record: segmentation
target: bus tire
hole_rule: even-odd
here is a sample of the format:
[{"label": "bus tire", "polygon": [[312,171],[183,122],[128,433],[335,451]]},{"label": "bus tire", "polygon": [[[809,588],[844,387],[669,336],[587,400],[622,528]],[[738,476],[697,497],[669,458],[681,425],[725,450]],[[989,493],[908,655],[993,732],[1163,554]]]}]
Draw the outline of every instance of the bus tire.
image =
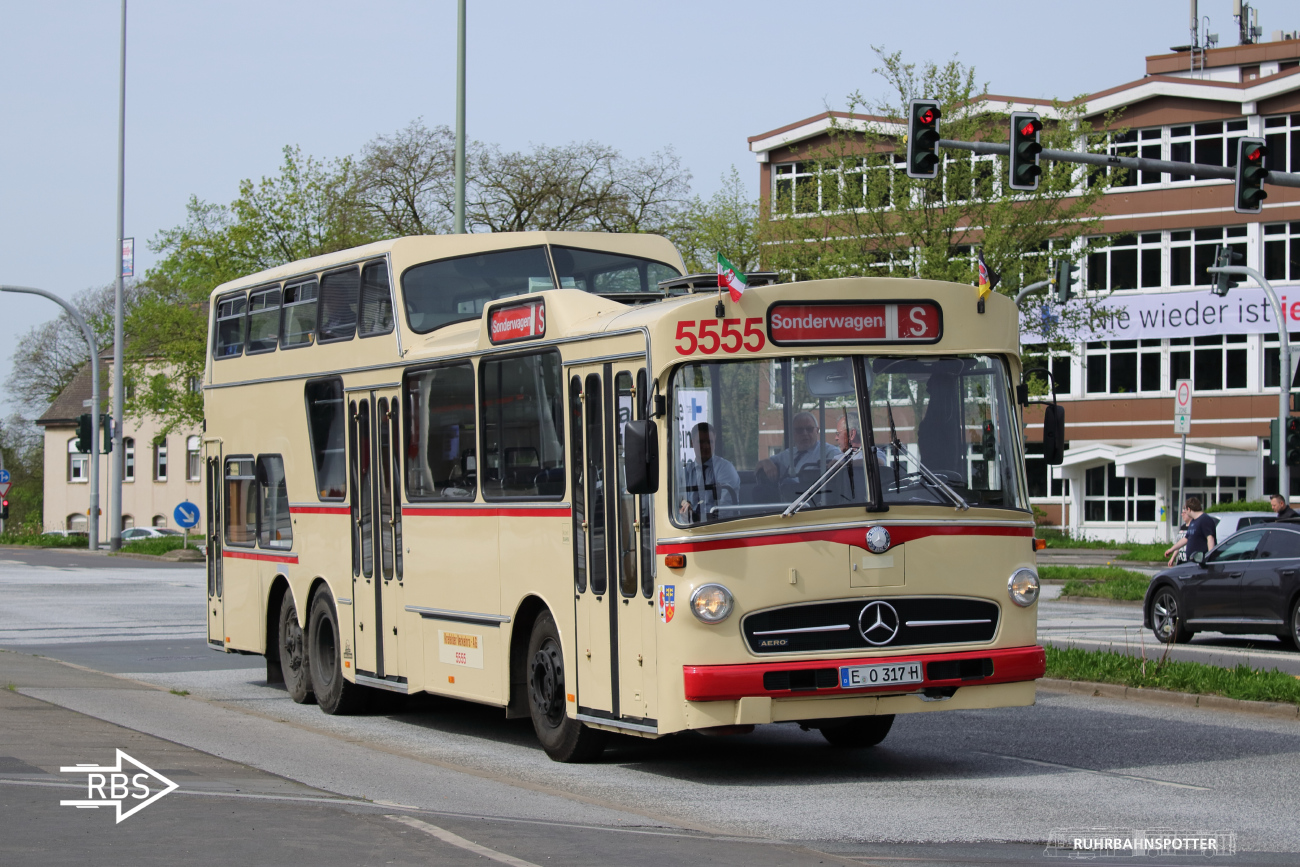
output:
[{"label": "bus tire", "polygon": [[558,629],[550,612],[542,611],[534,622],[527,652],[527,685],[530,714],[539,741],[550,758],[558,762],[584,762],[594,760],[603,752],[606,738],[605,731],[590,728],[579,721],[567,716],[566,682],[562,649]]},{"label": "bus tire", "polygon": [[851,718],[823,725],[820,729],[822,735],[831,746],[838,748],[864,748],[876,746],[883,741],[891,729],[895,715],[876,715]]},{"label": "bus tire", "polygon": [[343,677],[337,614],[328,589],[315,594],[311,607],[307,637],[309,650],[308,668],[314,694],[321,709],[329,715],[345,715],[355,712],[361,703],[361,688]]},{"label": "bus tire", "polygon": [[280,665],[286,690],[295,703],[309,703],[314,702],[305,635],[299,623],[293,594],[286,590],[280,608],[277,633]]}]

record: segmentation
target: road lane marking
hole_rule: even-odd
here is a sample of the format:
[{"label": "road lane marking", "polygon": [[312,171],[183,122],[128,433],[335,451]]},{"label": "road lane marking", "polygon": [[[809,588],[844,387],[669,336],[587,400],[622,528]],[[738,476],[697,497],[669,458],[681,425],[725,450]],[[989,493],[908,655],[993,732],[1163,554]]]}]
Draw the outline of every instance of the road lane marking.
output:
[{"label": "road lane marking", "polygon": [[1110,777],[1114,777],[1172,787],[1211,792],[1211,788],[1140,776],[1136,775],[1085,768],[1021,757],[978,751],[974,751],[979,754],[1043,767],[1080,772]]},{"label": "road lane marking", "polygon": [[388,815],[387,818],[421,831],[445,842],[494,861],[516,867],[538,867],[538,865],[496,851],[480,845],[444,829],[408,816]]}]

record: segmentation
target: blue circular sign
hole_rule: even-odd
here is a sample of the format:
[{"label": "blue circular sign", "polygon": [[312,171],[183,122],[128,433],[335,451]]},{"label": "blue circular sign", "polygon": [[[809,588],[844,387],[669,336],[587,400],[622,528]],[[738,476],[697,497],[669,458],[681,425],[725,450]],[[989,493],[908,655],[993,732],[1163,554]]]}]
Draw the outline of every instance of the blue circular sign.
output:
[{"label": "blue circular sign", "polygon": [[188,500],[178,505],[174,511],[173,516],[178,526],[184,529],[192,528],[198,524],[199,518],[199,508]]}]

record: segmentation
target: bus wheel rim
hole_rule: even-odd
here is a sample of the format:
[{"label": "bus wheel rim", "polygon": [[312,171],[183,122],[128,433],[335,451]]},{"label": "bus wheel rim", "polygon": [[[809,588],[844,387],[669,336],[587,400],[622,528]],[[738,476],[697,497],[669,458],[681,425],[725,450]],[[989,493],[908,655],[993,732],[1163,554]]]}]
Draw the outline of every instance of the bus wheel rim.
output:
[{"label": "bus wheel rim", "polygon": [[538,650],[534,656],[530,681],[530,694],[534,710],[552,726],[558,725],[563,719],[563,709],[562,695],[564,683],[562,661],[559,646],[549,637]]}]

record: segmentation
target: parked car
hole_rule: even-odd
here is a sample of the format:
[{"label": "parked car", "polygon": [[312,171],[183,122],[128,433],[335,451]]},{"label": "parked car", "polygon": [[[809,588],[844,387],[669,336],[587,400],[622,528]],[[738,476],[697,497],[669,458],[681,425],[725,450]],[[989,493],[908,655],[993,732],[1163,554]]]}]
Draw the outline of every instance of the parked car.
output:
[{"label": "parked car", "polygon": [[137,541],[152,538],[163,538],[173,536],[181,536],[183,532],[168,528],[142,527],[135,527],[123,531],[122,536],[122,541]]},{"label": "parked car", "polygon": [[1144,624],[1163,643],[1186,643],[1197,631],[1213,631],[1230,634],[1270,634],[1300,649],[1300,520],[1290,519],[1249,526],[1223,539],[1209,554],[1155,574],[1144,599]]},{"label": "parked car", "polygon": [[1208,513],[1217,521],[1218,531],[1216,535],[1216,542],[1220,542],[1237,532],[1247,527],[1265,523],[1272,523],[1277,519],[1274,512],[1245,511],[1241,512],[1222,512]]},{"label": "parked car", "polygon": [[88,533],[84,531],[61,529],[45,530],[42,535],[69,537],[87,537]]}]

